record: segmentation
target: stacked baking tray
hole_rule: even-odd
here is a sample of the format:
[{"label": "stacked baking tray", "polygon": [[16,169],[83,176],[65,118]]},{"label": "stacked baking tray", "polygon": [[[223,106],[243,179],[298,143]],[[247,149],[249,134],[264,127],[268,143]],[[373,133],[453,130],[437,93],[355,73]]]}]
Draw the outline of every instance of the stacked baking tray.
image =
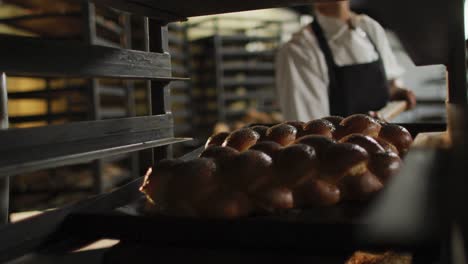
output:
[{"label": "stacked baking tray", "polygon": [[[196,114],[194,120],[198,129],[205,132],[200,134],[201,137],[207,137],[217,122],[232,124],[242,119],[252,109],[262,112],[270,113],[278,110],[275,93],[275,55],[281,36],[282,22],[267,20],[262,21],[254,18],[215,18],[211,20],[207,20],[192,24],[193,30],[207,28],[211,21],[216,29],[213,35],[195,40],[191,43],[193,58],[194,105]],[[249,22],[254,24],[257,31],[262,32],[265,36],[249,34],[248,29],[237,30],[222,27],[224,20],[240,24]]]},{"label": "stacked baking tray", "polygon": [[[28,76],[46,78],[84,78],[92,81],[96,78],[111,78],[121,80],[141,79],[155,80],[153,87],[155,91],[150,94],[150,98],[162,100],[154,103],[153,115],[144,117],[122,118],[115,116],[110,120],[78,122],[20,129],[5,129],[0,131],[2,143],[1,151],[2,203],[2,223],[8,211],[8,178],[16,175],[60,166],[77,164],[171,144],[184,141],[184,139],[174,138],[173,127],[173,119],[171,114],[157,108],[164,99],[158,86],[163,86],[172,80],[170,57],[167,53],[142,51],[99,45],[92,41],[85,42],[67,39],[56,39],[7,35],[0,35],[1,41],[0,53],[2,57],[1,70],[7,75],[2,75],[2,110],[6,108],[7,101],[5,76]],[[2,124],[7,124],[8,118],[2,111]],[[90,26],[96,26],[92,21],[86,20]],[[89,8],[91,3],[83,3]]]},{"label": "stacked baking tray", "polygon": [[[53,76],[38,76],[44,83],[43,87],[25,87],[24,82],[18,82],[19,87],[9,87],[13,89],[20,88],[20,91],[8,93],[10,101],[24,105],[31,101],[47,105],[44,111],[28,115],[9,116],[10,127],[25,127],[47,125],[89,120],[111,119],[135,116],[135,106],[132,82],[112,79],[57,78]],[[118,11],[101,6],[97,7],[91,3],[79,3],[64,0],[51,3],[45,0],[31,1],[12,1],[4,1],[19,10],[21,14],[0,19],[0,23],[32,36],[42,39],[66,40],[116,48],[124,47],[131,48],[131,32],[129,16]],[[30,188],[30,184],[24,184],[19,188],[14,188],[15,197],[50,197],[54,199],[57,194],[73,196],[80,193],[85,197],[91,192],[99,193],[113,188],[118,185],[127,182],[139,174],[137,155],[124,155],[97,161],[87,166],[75,166],[75,169],[84,173],[76,173],[75,181],[88,182],[91,178],[92,184],[60,185],[60,184],[49,185],[45,183]],[[49,178],[56,178],[60,171],[54,170],[48,170]],[[43,202],[35,199],[37,204],[32,206],[44,206],[49,198],[42,198]],[[19,209],[23,207],[19,198],[17,205],[13,207]]]},{"label": "stacked baking tray", "polygon": [[[178,82],[172,82],[170,86],[171,90],[171,103],[172,111],[176,125],[175,129],[176,135],[185,136],[190,136],[192,132],[192,112],[191,83],[182,81]],[[169,51],[171,55],[172,65],[172,71],[175,76],[191,76],[190,51],[187,32],[188,28],[185,24],[175,23],[168,24],[168,31]]]}]

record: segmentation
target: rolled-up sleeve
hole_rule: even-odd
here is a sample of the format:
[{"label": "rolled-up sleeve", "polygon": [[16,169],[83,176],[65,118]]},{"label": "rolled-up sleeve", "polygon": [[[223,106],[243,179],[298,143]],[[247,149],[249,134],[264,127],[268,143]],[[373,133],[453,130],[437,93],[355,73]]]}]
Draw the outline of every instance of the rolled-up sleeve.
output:
[{"label": "rolled-up sleeve", "polygon": [[328,75],[324,71],[323,62],[318,60],[313,51],[303,47],[289,43],[287,43],[278,51],[276,62],[276,85],[278,98],[283,115],[288,120],[299,120],[304,122],[329,115],[328,87],[327,80],[323,77]]}]

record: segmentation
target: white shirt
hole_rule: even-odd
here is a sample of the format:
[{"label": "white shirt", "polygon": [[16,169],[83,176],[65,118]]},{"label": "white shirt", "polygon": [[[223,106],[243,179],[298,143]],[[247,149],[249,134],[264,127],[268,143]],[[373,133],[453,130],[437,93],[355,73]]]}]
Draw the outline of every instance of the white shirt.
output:
[{"label": "white shirt", "polygon": [[[328,93],[329,82],[328,69],[325,58],[320,48],[317,40],[309,25],[293,35],[291,40],[280,48],[276,61],[276,79],[277,93],[281,109],[286,120],[293,120],[308,121],[330,115]],[[329,43],[335,62],[339,66],[375,62],[379,56],[368,37],[373,40],[382,57],[386,73],[389,80],[393,80],[399,77],[404,73],[404,69],[398,64],[392,51],[384,29],[373,19],[365,15],[354,15],[351,22],[357,29],[351,30],[348,24],[335,18],[317,15],[318,20]]]}]

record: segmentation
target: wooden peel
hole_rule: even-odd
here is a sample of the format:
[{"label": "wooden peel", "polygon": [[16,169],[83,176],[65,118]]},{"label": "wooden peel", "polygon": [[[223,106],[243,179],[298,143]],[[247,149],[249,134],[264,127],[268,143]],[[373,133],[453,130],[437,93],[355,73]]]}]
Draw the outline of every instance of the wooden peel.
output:
[{"label": "wooden peel", "polygon": [[387,104],[384,108],[377,112],[378,117],[383,120],[388,122],[391,121],[397,117],[403,112],[406,111],[407,107],[407,102],[405,101],[392,101]]},{"label": "wooden peel", "polygon": [[414,141],[412,145],[412,147],[434,148],[440,148],[444,149],[452,147],[451,146],[450,138],[448,133],[446,132],[431,132],[429,133],[422,133],[418,134]]},{"label": "wooden peel", "polygon": [[[415,139],[412,145],[414,147],[420,147],[443,148],[449,148],[451,145],[451,141],[448,131],[442,132],[420,133]],[[386,107],[377,112],[378,117],[383,120],[389,122],[396,118],[403,112],[407,109],[407,101],[394,101],[389,103],[388,103]]]}]

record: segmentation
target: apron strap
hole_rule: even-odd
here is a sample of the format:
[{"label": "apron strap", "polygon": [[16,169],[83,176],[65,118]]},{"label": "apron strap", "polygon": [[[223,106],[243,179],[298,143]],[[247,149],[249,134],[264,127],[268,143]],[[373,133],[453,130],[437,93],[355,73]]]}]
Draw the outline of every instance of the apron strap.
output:
[{"label": "apron strap", "polygon": [[[334,60],[333,54],[329,45],[328,41],[325,36],[323,29],[317,19],[316,16],[311,24],[312,31],[314,32],[316,37],[318,41],[319,46],[324,54],[325,56],[326,62],[328,67],[333,66],[337,66]],[[376,44],[376,43],[367,32],[360,28],[366,35],[367,38],[370,42],[377,54],[378,54],[379,60],[383,60],[380,52]]]},{"label": "apron strap", "polygon": [[336,77],[335,69],[337,65],[335,63],[334,59],[333,54],[326,38],[323,30],[316,17],[315,17],[311,25],[311,27],[317,39],[320,48],[324,55],[326,62],[328,70],[329,81],[329,85],[328,89],[329,97],[331,97],[331,91],[335,91],[338,89],[338,85]]},{"label": "apron strap", "polygon": [[316,37],[320,48],[324,55],[326,62],[328,70],[329,84],[328,88],[329,106],[331,114],[335,114],[340,108],[341,103],[336,100],[337,98],[341,98],[342,94],[340,92],[338,81],[336,75],[336,70],[337,66],[334,60],[333,54],[326,38],[323,30],[319,23],[317,18],[315,17],[311,25],[313,31]]},{"label": "apron strap", "polygon": [[389,80],[388,79],[385,68],[383,60],[383,57],[382,57],[380,52],[376,44],[376,43],[368,33],[362,29],[360,30],[363,30],[366,35],[367,39],[370,41],[379,57],[378,60],[383,76],[384,74],[385,80]]},{"label": "apron strap", "polygon": [[[316,16],[311,24],[311,27],[317,39],[320,48],[325,58],[328,70],[329,82],[328,92],[329,96],[330,107],[331,113],[335,109],[340,109],[340,103],[336,101],[336,98],[341,98],[343,95],[340,90],[336,70],[339,66],[335,62],[334,57],[324,32]],[[387,81],[386,73],[383,62],[381,54],[375,43],[371,37],[364,31],[367,37],[373,46],[379,57],[377,62],[380,65],[381,71]]]}]

